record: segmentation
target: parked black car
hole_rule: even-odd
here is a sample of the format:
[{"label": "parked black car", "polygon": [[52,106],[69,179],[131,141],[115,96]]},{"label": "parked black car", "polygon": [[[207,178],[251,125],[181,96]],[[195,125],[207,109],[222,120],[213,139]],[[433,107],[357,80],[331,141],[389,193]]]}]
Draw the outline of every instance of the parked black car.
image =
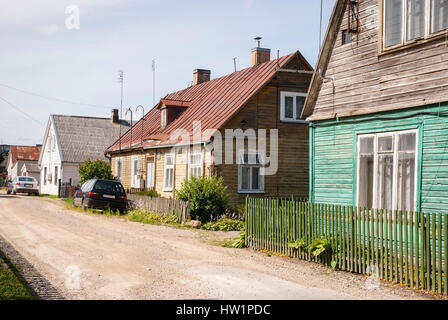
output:
[{"label": "parked black car", "polygon": [[119,210],[121,212],[125,211],[128,203],[126,193],[121,183],[117,181],[113,180],[92,179],[84,183],[81,188],[77,190],[72,201],[74,206],[82,207],[84,209],[90,208]]}]

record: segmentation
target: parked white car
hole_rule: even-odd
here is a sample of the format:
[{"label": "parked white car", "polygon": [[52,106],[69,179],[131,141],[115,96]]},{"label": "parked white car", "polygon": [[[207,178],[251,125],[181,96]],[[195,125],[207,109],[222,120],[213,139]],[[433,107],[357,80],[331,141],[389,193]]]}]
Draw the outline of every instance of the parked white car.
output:
[{"label": "parked white car", "polygon": [[39,184],[37,180],[33,177],[23,176],[18,176],[8,184],[7,190],[7,194],[25,193],[38,195],[39,193]]}]

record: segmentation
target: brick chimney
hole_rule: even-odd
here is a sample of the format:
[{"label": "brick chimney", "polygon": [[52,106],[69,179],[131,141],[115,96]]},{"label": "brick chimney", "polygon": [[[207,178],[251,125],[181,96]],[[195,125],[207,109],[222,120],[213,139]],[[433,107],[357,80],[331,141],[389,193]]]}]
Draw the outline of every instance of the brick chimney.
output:
[{"label": "brick chimney", "polygon": [[112,109],[111,115],[111,119],[112,123],[119,123],[119,110],[117,109]]},{"label": "brick chimney", "polygon": [[261,37],[257,37],[253,39],[256,41],[256,47],[252,49],[251,58],[251,66],[255,66],[262,63],[270,61],[270,49],[260,47],[260,43]]},{"label": "brick chimney", "polygon": [[193,72],[193,85],[195,85],[200,84],[205,82],[210,81],[210,76],[211,72],[210,70],[200,69],[195,69]]}]

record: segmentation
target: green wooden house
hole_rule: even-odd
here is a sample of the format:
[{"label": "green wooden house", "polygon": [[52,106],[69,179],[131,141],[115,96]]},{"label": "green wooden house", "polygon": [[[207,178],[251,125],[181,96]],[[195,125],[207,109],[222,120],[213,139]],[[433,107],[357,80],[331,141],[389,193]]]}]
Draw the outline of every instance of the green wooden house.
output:
[{"label": "green wooden house", "polygon": [[335,5],[302,114],[310,121],[310,201],[317,203],[326,203],[383,209],[406,210],[426,212],[448,212],[448,0],[337,0]]}]

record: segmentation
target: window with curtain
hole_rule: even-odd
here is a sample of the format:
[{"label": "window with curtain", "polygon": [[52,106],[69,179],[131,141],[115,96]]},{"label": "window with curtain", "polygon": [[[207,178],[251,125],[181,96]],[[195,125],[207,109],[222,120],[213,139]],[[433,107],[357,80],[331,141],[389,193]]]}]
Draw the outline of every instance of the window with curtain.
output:
[{"label": "window with curtain", "polygon": [[174,174],[174,154],[172,153],[168,153],[166,155],[165,153],[165,158],[164,179],[164,189],[167,190],[172,190],[173,186]]},{"label": "window with curtain", "polygon": [[448,0],[431,0],[431,33],[435,33],[448,28]]},{"label": "window with curtain", "polygon": [[139,187],[138,182],[138,157],[132,157],[131,162],[132,167],[131,168],[131,185],[133,188],[137,188]]},{"label": "window with curtain", "polygon": [[383,0],[383,47],[387,48],[405,44],[408,42],[428,38],[432,35],[448,28],[448,0]]},{"label": "window with curtain", "polygon": [[402,28],[403,6],[403,0],[385,0],[384,11],[385,9],[384,18],[384,37],[385,47],[389,47],[397,45],[402,42]]},{"label": "window with curtain", "polygon": [[401,210],[412,211],[416,209],[416,200],[415,195],[416,191],[417,135],[417,130],[404,131],[375,134],[358,135],[358,149],[357,160],[358,164],[357,179],[357,206],[362,207],[392,210]]},{"label": "window with curtain", "polygon": [[240,193],[260,193],[264,192],[264,176],[262,171],[263,165],[263,155],[259,152],[245,152],[241,151],[240,153],[238,171],[238,189]]},{"label": "window with curtain", "polygon": [[188,171],[189,175],[188,178],[193,177],[197,178],[201,176],[202,176],[202,152],[197,152],[189,154]]}]

